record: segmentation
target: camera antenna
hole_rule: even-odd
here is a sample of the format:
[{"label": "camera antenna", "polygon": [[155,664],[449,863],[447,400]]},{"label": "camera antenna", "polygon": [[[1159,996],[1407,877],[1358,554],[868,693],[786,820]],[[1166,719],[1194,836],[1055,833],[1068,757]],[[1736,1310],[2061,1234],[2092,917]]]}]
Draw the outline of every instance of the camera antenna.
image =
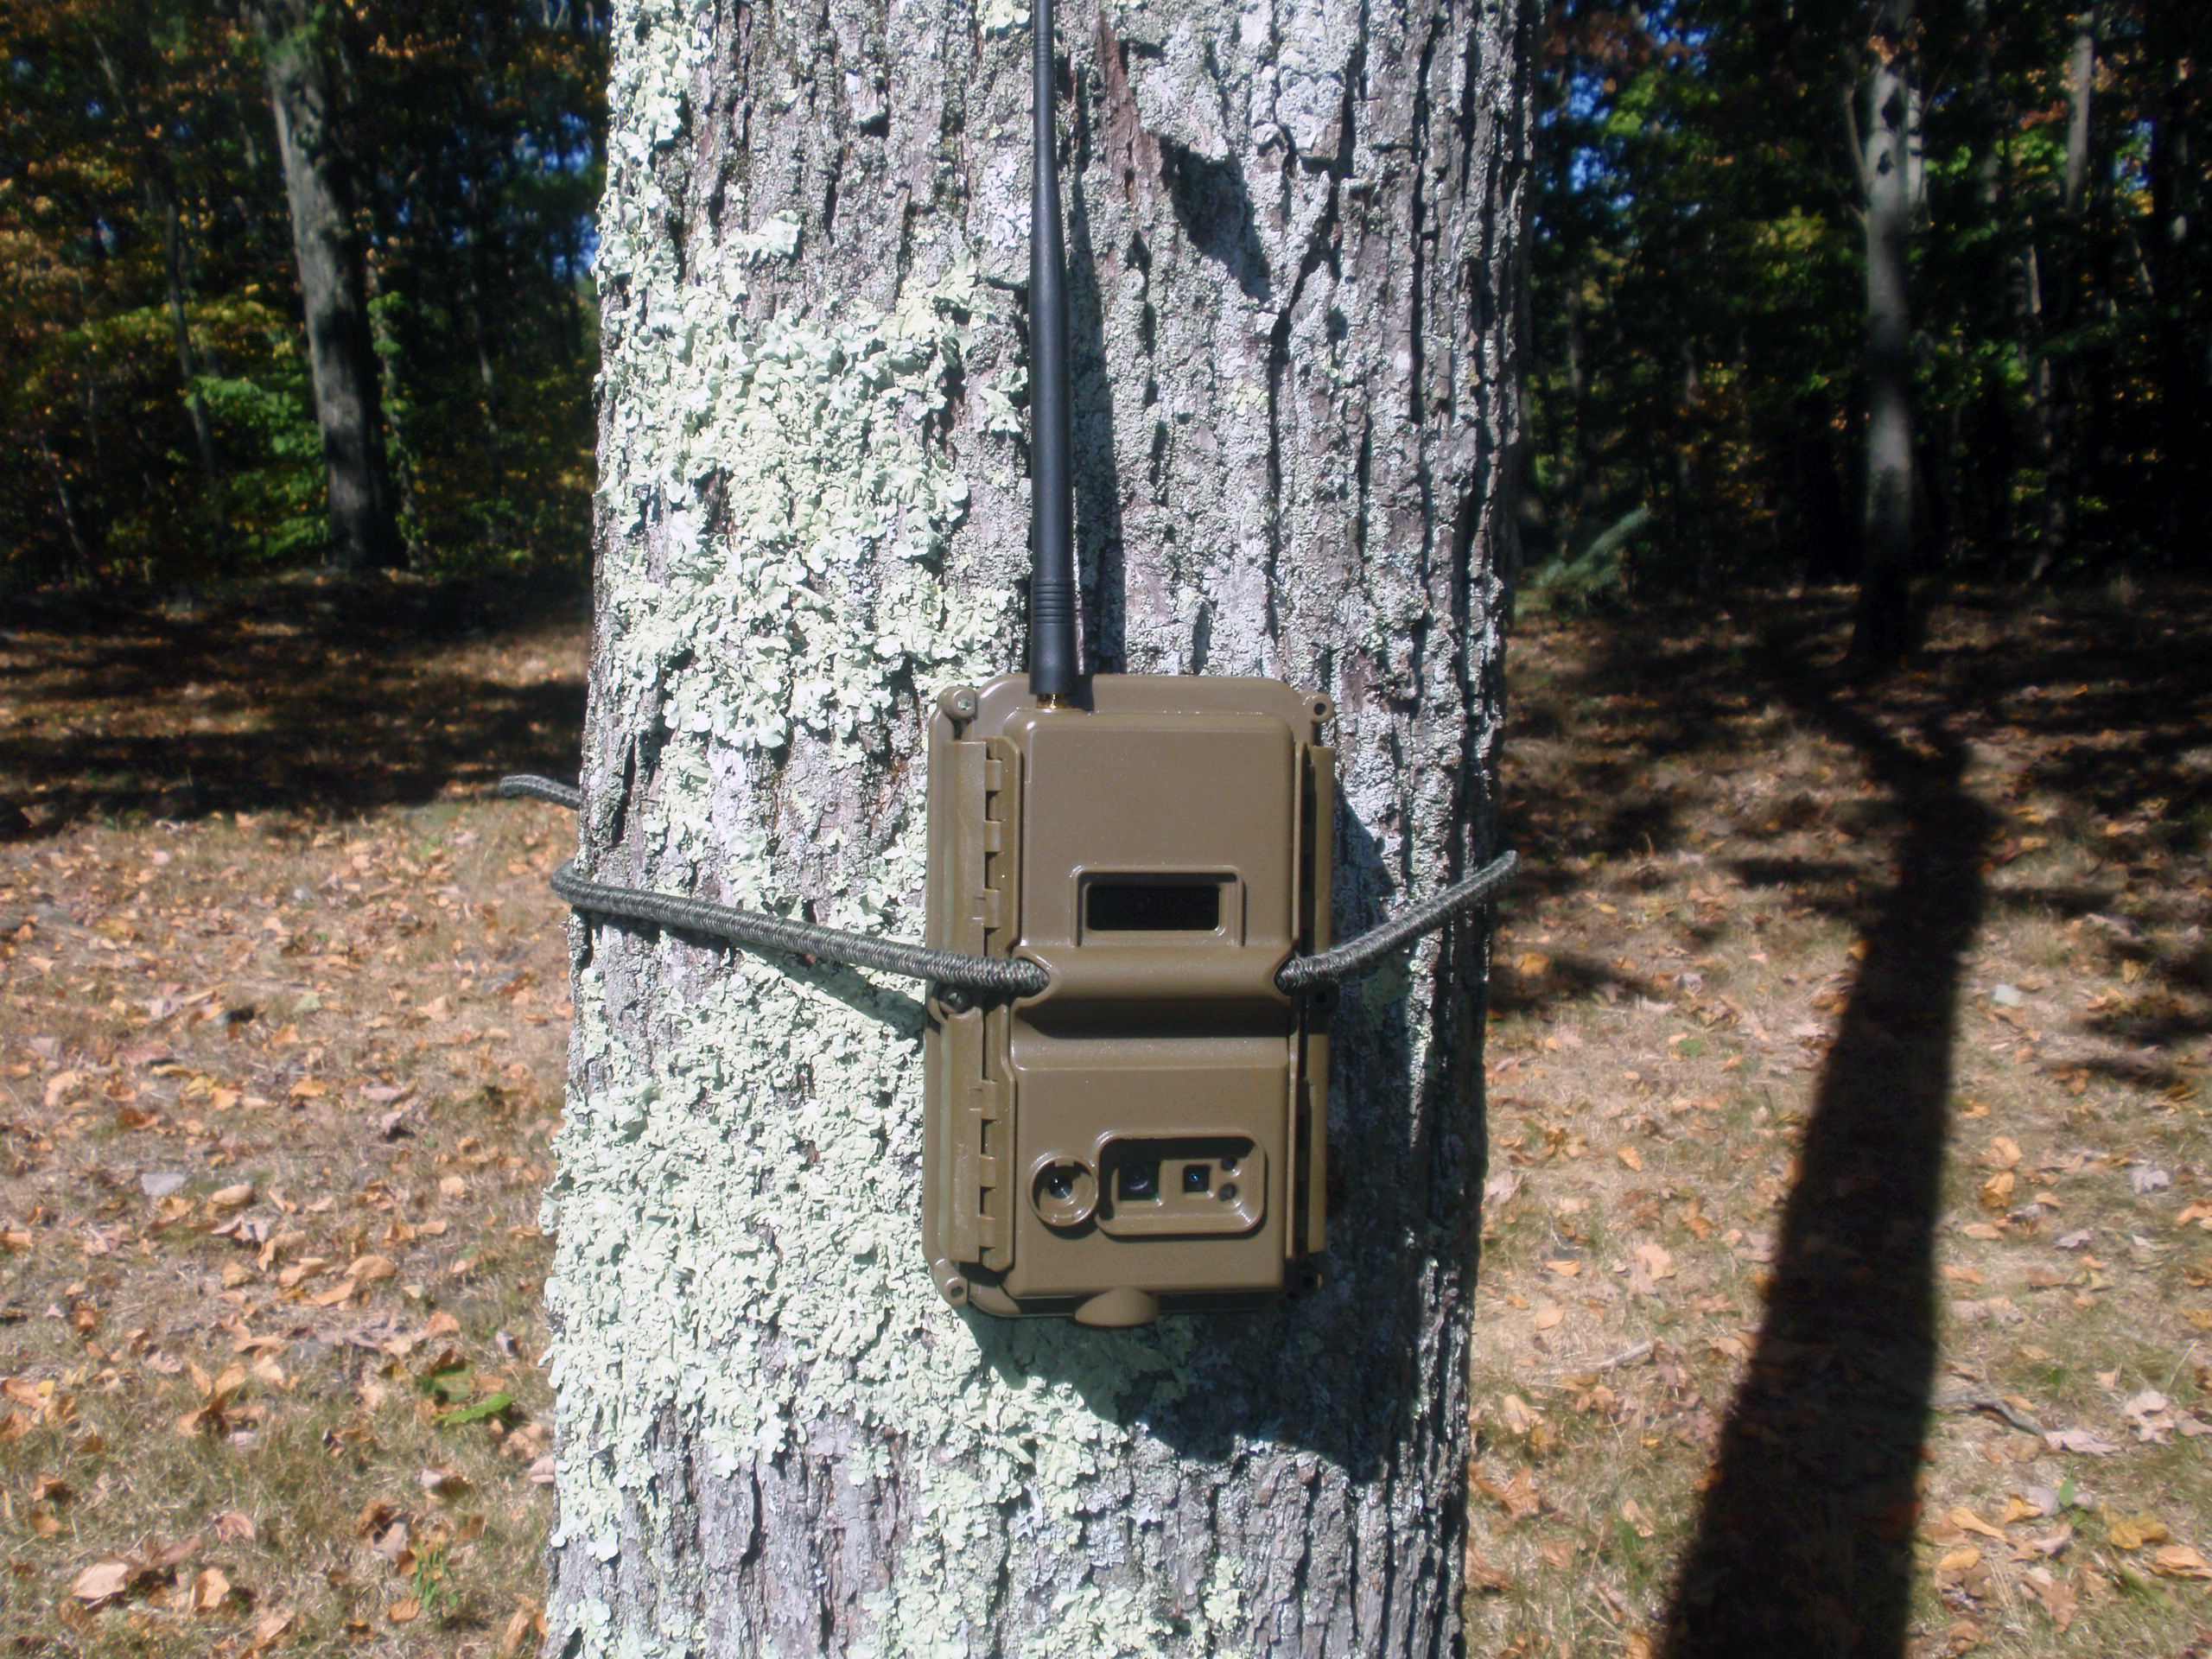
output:
[{"label": "camera antenna", "polygon": [[1072,699],[1078,678],[1075,619],[1077,592],[1072,535],[1071,452],[1065,267],[1057,169],[1054,99],[1052,0],[1031,0],[1033,15],[1033,176],[1029,306],[1031,355],[1033,573],[1030,592],[1030,690],[1040,701]]}]

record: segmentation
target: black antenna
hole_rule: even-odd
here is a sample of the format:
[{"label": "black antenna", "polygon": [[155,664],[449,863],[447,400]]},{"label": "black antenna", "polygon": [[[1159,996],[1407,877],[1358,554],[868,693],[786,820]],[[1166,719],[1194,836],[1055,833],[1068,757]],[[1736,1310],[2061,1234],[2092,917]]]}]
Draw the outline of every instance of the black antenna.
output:
[{"label": "black antenna", "polygon": [[1031,0],[1034,16],[1033,110],[1033,173],[1030,306],[1033,517],[1033,575],[1030,594],[1030,689],[1039,699],[1071,699],[1078,679],[1075,620],[1077,596],[1073,547],[1067,307],[1055,138],[1052,0]]}]

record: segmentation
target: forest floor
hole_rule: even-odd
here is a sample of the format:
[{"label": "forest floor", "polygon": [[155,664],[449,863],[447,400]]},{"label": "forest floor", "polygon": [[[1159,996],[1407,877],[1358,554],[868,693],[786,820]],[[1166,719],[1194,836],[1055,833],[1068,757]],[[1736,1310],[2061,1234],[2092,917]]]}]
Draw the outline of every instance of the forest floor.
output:
[{"label": "forest floor", "polygon": [[1865,686],[1835,674],[1848,614],[1834,597],[1522,627],[1511,645],[1508,812],[1529,871],[1506,906],[1496,952],[1484,1265],[1478,1298],[1471,1652],[1487,1655],[2205,1655],[2212,1648],[2212,1151],[2202,1089],[2212,1020],[2212,607],[2201,592],[2074,595],[2044,605],[1969,592],[1941,607],[1913,670]]},{"label": "forest floor", "polygon": [[0,849],[0,1651],[14,1654],[534,1654],[551,1485],[538,1210],[560,1108],[567,1033],[565,913],[544,881],[574,838],[556,809],[489,797],[502,770],[574,772],[586,645],[579,602],[524,605],[405,584],[361,590],[298,582],[138,616],[64,616],[0,634],[0,795],[29,815],[33,833]]},{"label": "forest floor", "polygon": [[[1844,609],[1827,595],[1599,621],[1525,620],[1511,645],[1510,817],[1529,870],[1502,912],[1491,1056],[1491,1145],[1476,1362],[1470,1651],[1489,1656],[1802,1652],[2204,1655],[2212,1635],[2212,1162],[2200,1091],[2212,1025],[2212,594],[2160,593],[2028,605],[1967,593],[1943,606],[1916,670],[1866,687],[1833,675]],[[558,1113],[567,1013],[561,912],[543,885],[571,833],[555,808],[489,798],[502,770],[572,771],[586,640],[575,605],[297,582],[164,613],[36,618],[0,636],[0,797],[29,814],[29,832],[0,849],[0,1631],[18,1654],[508,1653],[533,1651],[550,1498],[538,1207]]]}]

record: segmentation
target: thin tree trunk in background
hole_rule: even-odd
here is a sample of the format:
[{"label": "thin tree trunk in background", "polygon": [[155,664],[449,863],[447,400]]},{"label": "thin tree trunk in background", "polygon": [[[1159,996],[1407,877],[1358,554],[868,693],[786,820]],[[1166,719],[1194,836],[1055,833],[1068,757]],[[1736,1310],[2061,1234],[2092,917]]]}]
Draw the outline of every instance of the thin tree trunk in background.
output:
[{"label": "thin tree trunk in background", "polygon": [[118,65],[105,40],[96,35],[92,43],[116,109],[137,140],[149,207],[161,227],[166,301],[179,368],[181,390],[186,402],[203,477],[203,494],[210,521],[219,536],[227,528],[211,421],[197,382],[182,265],[181,213],[175,173],[164,147],[173,138],[173,124],[164,120],[156,131],[153,120],[139,107],[138,84],[159,77],[160,58],[151,47],[143,16],[132,17],[137,27],[123,42],[137,74],[126,74]]},{"label": "thin tree trunk in background", "polygon": [[2212,34],[2200,17],[2186,18],[2179,7],[2153,7],[2148,38],[2150,60],[2160,67],[2161,93],[2152,123],[2149,173],[2151,220],[2144,241],[2152,271],[2157,327],[2160,411],[2160,473],[2167,535],[2171,539],[2197,533],[2206,508],[2202,467],[2205,360],[2202,334],[2206,321],[2192,302],[2195,216],[2202,181],[2192,162],[2190,86],[2191,48]]},{"label": "thin tree trunk in background", "polygon": [[2043,261],[2043,338],[2047,380],[2045,425],[2050,437],[2041,542],[2029,579],[2040,582],[2065,555],[2075,525],[2081,486],[2082,422],[2086,373],[2082,346],[2075,335],[2082,317],[2086,228],[2093,132],[2093,92],[2096,58],[2095,11],[2090,8],[2079,14],[2068,62],[2069,114],[2062,203],[2063,222]]},{"label": "thin tree trunk in background", "polygon": [[88,572],[92,569],[92,552],[80,524],[75,503],[68,486],[67,474],[50,444],[41,437],[38,442],[39,453],[49,475],[69,543],[82,570]]},{"label": "thin tree trunk in background", "polygon": [[[1114,1332],[954,1313],[930,1287],[918,1247],[921,1007],[906,984],[714,952],[652,931],[578,925],[570,1096],[550,1199],[559,1243],[548,1292],[560,1433],[549,1652],[567,1655],[1457,1654],[1469,1440],[1466,1376],[1484,1161],[1479,1085],[1487,940],[1464,925],[1349,992],[1336,1028],[1332,1137],[1344,1182],[1321,1292],[1269,1310]],[[1029,35],[1011,9],[951,0],[798,8],[626,0],[613,19],[612,162],[598,263],[604,323],[597,608],[579,867],[601,879],[807,911],[839,925],[920,938],[922,714],[938,689],[1020,666],[1028,525],[1023,431]],[[1341,754],[1339,933],[1471,867],[1494,847],[1526,124],[1521,8],[1504,0],[1278,10],[1267,29],[1192,0],[1102,13],[1077,0],[1061,9],[1079,537],[1090,660],[1109,669],[1276,675],[1333,696]]]},{"label": "thin tree trunk in background", "polygon": [[164,172],[156,203],[162,226],[167,300],[181,376],[203,474],[203,484],[209,516],[219,536],[226,531],[227,523],[211,423],[198,383],[183,284],[180,217],[172,180]]},{"label": "thin tree trunk in background", "polygon": [[266,54],[269,86],[289,204],[307,328],[315,398],[325,454],[332,563],[351,572],[396,567],[404,563],[385,450],[378,374],[369,319],[364,257],[353,221],[351,170],[335,126],[331,88],[319,42],[314,0],[264,0],[254,10]]},{"label": "thin tree trunk in background", "polygon": [[2069,219],[2079,221],[2083,213],[2089,174],[2091,116],[2096,52],[2095,13],[2092,9],[2084,10],[2077,19],[2069,70],[2069,116],[2063,195],[2064,210]]},{"label": "thin tree trunk in background", "polygon": [[1866,272],[1867,416],[1861,577],[1852,655],[1867,666],[1883,666],[1900,659],[1911,646],[1910,574],[1913,547],[1914,464],[1910,397],[1910,320],[1908,279],[1912,209],[1909,162],[1910,98],[1907,74],[1910,0],[1881,0],[1865,78],[1866,114],[1859,141]]}]

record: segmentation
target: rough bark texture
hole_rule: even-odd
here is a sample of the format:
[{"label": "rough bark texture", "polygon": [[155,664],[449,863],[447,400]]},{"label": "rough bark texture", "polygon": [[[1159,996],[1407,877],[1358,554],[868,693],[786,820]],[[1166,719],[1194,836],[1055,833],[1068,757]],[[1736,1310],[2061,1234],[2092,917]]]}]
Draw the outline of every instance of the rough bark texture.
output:
[{"label": "rough bark texture", "polygon": [[[1478,1226],[1483,934],[1465,925],[1352,988],[1338,1024],[1332,1135],[1344,1187],[1324,1292],[1273,1310],[1113,1333],[956,1313],[934,1296],[918,1251],[919,1007],[906,987],[611,927],[578,928],[571,1103],[550,1206],[561,1440],[550,1650],[573,1654],[1351,1655],[1457,1652],[1467,1444],[1464,1382]],[[599,261],[605,321],[598,607],[580,851],[590,874],[920,938],[922,709],[938,687],[1019,666],[1026,534],[1027,16],[1001,0],[786,7],[631,1],[616,11],[610,181]],[[1338,929],[1354,931],[1491,853],[1516,389],[1513,321],[1526,136],[1520,16],[1510,2],[1074,4],[1060,12],[1084,627],[1096,666],[1281,676],[1335,697],[1344,780]]]},{"label": "rough bark texture", "polygon": [[288,199],[309,348],[313,390],[325,454],[331,563],[352,571],[392,567],[404,563],[385,450],[378,366],[372,340],[362,251],[353,224],[351,174],[334,126],[328,78],[315,33],[318,26],[313,0],[266,0],[253,10],[264,43],[269,86]]}]

